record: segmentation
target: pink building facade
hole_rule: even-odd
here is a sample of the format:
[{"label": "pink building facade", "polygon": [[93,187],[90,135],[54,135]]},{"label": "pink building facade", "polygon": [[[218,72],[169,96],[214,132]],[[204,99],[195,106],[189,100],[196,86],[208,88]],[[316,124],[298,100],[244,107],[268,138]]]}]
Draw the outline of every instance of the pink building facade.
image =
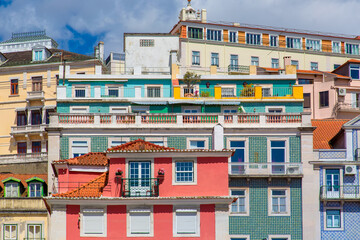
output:
[{"label": "pink building facade", "polygon": [[132,239],[136,236],[140,239],[204,239],[208,240],[223,239],[228,239],[228,207],[235,198],[229,196],[228,179],[228,159],[234,153],[230,150],[179,150],[160,146],[141,140],[137,140],[110,149],[105,153],[91,153],[71,159],[54,162],[53,166],[57,175],[58,193],[44,199],[51,213],[50,222],[50,239]]}]

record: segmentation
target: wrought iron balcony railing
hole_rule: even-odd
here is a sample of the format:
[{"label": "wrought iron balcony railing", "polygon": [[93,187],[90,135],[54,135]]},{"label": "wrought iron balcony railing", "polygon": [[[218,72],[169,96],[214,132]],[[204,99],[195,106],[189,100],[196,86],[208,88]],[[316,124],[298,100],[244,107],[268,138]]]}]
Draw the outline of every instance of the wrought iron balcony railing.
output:
[{"label": "wrought iron balcony railing", "polygon": [[120,178],[121,190],[120,195],[121,193],[121,197],[158,197],[159,195],[159,183],[160,179],[158,178],[122,178],[118,177]]}]

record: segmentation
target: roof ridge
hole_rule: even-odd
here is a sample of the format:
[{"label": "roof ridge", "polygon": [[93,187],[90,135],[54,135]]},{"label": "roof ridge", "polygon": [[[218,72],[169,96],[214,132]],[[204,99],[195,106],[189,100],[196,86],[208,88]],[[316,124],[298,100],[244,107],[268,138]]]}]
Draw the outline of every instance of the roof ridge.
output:
[{"label": "roof ridge", "polygon": [[139,138],[139,139],[134,140],[117,146],[110,148],[107,149],[107,152],[111,152],[121,150],[125,150],[127,149],[123,149],[127,147],[135,144],[141,142],[145,144],[147,144],[153,147],[157,148],[159,148],[155,150],[175,150],[175,148],[172,148],[158,145],[144,140]]}]

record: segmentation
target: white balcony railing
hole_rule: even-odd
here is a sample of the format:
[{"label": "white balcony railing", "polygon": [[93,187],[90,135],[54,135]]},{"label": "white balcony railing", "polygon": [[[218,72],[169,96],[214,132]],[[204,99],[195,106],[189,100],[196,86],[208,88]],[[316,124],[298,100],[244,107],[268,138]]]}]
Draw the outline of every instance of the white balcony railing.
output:
[{"label": "white balcony railing", "polygon": [[48,156],[47,152],[41,152],[39,153],[34,153],[18,154],[4,155],[0,155],[0,163],[3,164],[19,163],[34,162],[43,162],[47,161]]},{"label": "white balcony railing", "polygon": [[346,161],[347,158],[346,149],[326,149],[322,150],[319,150],[319,154],[318,157],[320,161]]},{"label": "white balcony railing", "polygon": [[235,114],[235,115],[211,113],[207,114],[191,114],[175,113],[153,114],[135,114],[131,113],[123,114],[110,114],[112,113],[102,114],[93,113],[85,114],[58,113],[50,116],[50,127],[63,127],[70,128],[75,127],[79,128],[96,127],[123,128],[134,127],[155,128],[182,127],[194,128],[203,127],[212,127],[216,124],[220,123],[225,127],[244,127],[248,128],[271,127],[283,128],[306,127],[311,126],[310,115],[301,113],[289,114],[262,113],[254,114]]},{"label": "white balcony railing", "polygon": [[44,91],[30,91],[32,92],[27,92],[27,100],[36,100],[43,99],[44,97]]},{"label": "white balcony railing", "polygon": [[12,135],[17,134],[25,134],[38,133],[45,132],[45,128],[49,125],[47,124],[42,124],[38,125],[32,125],[16,126],[12,126],[11,129],[11,133]]},{"label": "white balcony railing", "polygon": [[271,175],[278,176],[297,176],[302,175],[303,171],[302,167],[302,163],[255,163],[235,162],[231,162],[229,165],[229,175],[246,176],[273,176]]}]

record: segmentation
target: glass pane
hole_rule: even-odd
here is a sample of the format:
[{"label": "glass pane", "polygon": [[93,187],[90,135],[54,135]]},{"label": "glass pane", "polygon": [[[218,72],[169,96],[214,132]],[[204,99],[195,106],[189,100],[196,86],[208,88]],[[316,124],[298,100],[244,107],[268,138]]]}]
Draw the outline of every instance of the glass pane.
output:
[{"label": "glass pane", "polygon": [[271,147],[285,147],[285,141],[271,141]]},{"label": "glass pane", "polygon": [[285,162],[285,150],[283,149],[273,149],[271,150],[272,158],[272,162]]}]

